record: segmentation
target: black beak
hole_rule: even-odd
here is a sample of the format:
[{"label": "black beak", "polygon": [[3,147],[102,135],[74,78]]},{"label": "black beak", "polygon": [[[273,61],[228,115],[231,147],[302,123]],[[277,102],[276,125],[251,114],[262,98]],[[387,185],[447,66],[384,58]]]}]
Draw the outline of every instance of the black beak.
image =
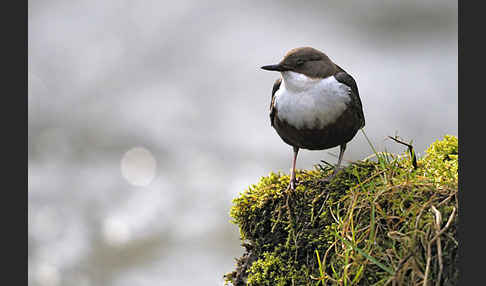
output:
[{"label": "black beak", "polygon": [[278,72],[288,71],[289,69],[284,67],[283,65],[277,64],[276,65],[272,65],[262,66],[261,68],[265,70],[272,71],[280,71]]}]

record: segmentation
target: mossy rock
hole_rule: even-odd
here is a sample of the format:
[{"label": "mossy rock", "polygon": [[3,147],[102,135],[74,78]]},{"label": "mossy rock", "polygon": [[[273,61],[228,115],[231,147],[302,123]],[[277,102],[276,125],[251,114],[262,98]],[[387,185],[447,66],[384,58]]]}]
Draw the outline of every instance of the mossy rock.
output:
[{"label": "mossy rock", "polygon": [[290,177],[281,173],[272,173],[247,189],[233,200],[233,206],[230,213],[233,222],[239,227],[242,243],[246,250],[242,257],[236,259],[236,270],[225,275],[226,284],[244,285],[422,285],[425,279],[429,285],[456,285],[458,280],[457,253],[458,243],[456,235],[458,206],[457,201],[458,139],[453,136],[446,136],[443,140],[435,142],[427,149],[424,157],[418,159],[416,169],[408,152],[400,155],[378,153],[371,159],[355,162],[340,171],[336,177],[328,183],[319,181],[333,172],[331,166],[316,165],[315,170],[301,170],[297,172],[298,185],[295,191],[286,192]]}]

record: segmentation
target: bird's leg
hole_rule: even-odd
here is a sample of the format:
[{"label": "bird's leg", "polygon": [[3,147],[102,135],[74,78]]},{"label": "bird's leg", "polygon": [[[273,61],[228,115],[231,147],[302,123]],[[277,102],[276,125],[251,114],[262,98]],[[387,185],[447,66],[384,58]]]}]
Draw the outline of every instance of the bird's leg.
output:
[{"label": "bird's leg", "polygon": [[296,165],[297,156],[298,154],[299,148],[294,146],[293,149],[293,158],[291,174],[289,186],[287,187],[287,191],[291,190],[295,190],[296,184],[296,171],[295,173]]},{"label": "bird's leg", "polygon": [[323,179],[320,180],[324,182],[328,182],[331,180],[336,176],[340,169],[340,166],[342,161],[343,155],[345,151],[346,147],[346,143],[345,143],[341,145],[340,146],[340,152],[337,164],[334,169],[334,170],[333,174]]},{"label": "bird's leg", "polygon": [[341,145],[340,146],[340,152],[338,160],[338,162],[335,168],[335,172],[333,173],[337,173],[339,171],[343,157],[346,147],[346,143],[345,143]]}]

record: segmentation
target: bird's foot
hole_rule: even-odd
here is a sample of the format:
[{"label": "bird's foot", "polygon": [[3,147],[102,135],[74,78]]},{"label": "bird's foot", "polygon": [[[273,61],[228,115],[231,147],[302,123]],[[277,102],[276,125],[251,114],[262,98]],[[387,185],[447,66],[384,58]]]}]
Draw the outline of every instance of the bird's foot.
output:
[{"label": "bird's foot", "polygon": [[325,183],[329,183],[331,180],[335,178],[338,173],[338,172],[342,170],[342,168],[335,168],[332,174],[326,177],[319,180],[320,182]]},{"label": "bird's foot", "polygon": [[291,180],[285,192],[288,193],[295,190],[295,189],[297,185],[298,184],[297,179],[293,179],[295,180]]}]

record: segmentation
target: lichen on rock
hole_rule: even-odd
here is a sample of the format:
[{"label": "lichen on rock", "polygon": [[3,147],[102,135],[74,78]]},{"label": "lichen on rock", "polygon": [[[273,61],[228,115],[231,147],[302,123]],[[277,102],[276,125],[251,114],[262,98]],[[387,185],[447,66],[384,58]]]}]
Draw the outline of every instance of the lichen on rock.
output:
[{"label": "lichen on rock", "polygon": [[332,181],[327,183],[319,180],[333,172],[331,166],[317,165],[314,170],[301,170],[297,172],[298,185],[295,191],[285,192],[289,182],[289,176],[282,173],[273,173],[261,178],[258,183],[250,186],[234,200],[230,213],[233,222],[239,227],[241,239],[246,250],[242,257],[236,259],[236,270],[225,275],[225,282],[236,286],[245,285],[412,285],[425,281],[434,282],[440,279],[442,285],[455,285],[458,275],[457,264],[457,195],[458,185],[457,166],[458,156],[457,137],[446,135],[443,140],[433,143],[426,151],[426,155],[418,161],[418,167],[414,168],[407,153],[399,155],[378,153],[373,160],[369,159],[355,162],[340,171]]}]

